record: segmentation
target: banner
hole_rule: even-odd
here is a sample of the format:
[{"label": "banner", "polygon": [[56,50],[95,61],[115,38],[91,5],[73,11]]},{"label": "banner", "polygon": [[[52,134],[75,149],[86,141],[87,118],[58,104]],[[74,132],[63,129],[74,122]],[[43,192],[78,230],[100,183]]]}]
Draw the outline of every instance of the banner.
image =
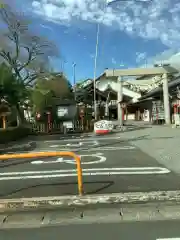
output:
[{"label": "banner", "polygon": [[105,134],[111,132],[112,132],[113,128],[114,130],[114,125],[112,121],[104,120],[100,120],[102,121],[99,121],[95,123],[94,124],[94,132],[97,134]]}]

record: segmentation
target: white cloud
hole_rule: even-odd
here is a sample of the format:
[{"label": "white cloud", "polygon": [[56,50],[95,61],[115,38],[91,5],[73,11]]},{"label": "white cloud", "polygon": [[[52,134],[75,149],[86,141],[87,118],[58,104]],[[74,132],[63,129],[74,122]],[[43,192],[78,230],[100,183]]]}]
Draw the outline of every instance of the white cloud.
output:
[{"label": "white cloud", "polygon": [[113,65],[117,64],[117,62],[115,58],[112,58],[111,61]]},{"label": "white cloud", "polygon": [[34,12],[51,21],[61,24],[72,24],[75,22],[74,19],[80,19],[85,21],[94,22],[100,22],[108,26],[117,26],[121,30],[125,31],[130,34],[134,34],[142,37],[148,39],[160,39],[164,45],[170,46],[179,47],[180,43],[180,5],[179,0],[150,0],[149,2],[143,3],[132,1],[123,2],[119,1],[119,4],[117,3],[105,8],[104,5],[105,0],[34,0],[32,3],[32,8]]},{"label": "white cloud", "polygon": [[93,59],[95,58],[95,55],[94,54],[90,54],[90,58]]},{"label": "white cloud", "polygon": [[50,27],[46,25],[42,24],[40,24],[40,28],[41,27],[45,29],[48,29],[49,31],[53,32],[53,29]]},{"label": "white cloud", "polygon": [[148,58],[146,62],[147,64],[140,65],[140,67],[148,67],[146,66],[150,67],[153,66],[153,65],[158,63],[159,64],[163,64],[168,63],[173,67],[180,70],[180,48],[178,49],[172,49],[174,48],[166,50],[165,51],[151,58]]},{"label": "white cloud", "polygon": [[136,52],[136,63],[139,63],[146,59],[147,55],[146,52]]}]

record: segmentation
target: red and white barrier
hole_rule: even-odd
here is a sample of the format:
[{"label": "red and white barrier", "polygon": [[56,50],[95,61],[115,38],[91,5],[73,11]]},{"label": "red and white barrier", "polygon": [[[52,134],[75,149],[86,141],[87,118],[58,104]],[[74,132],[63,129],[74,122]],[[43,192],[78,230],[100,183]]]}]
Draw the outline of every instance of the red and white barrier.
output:
[{"label": "red and white barrier", "polygon": [[114,125],[112,121],[102,120],[100,121],[99,121],[95,123],[94,124],[94,130],[95,134],[107,134],[111,132],[112,132],[112,131],[114,127]]}]

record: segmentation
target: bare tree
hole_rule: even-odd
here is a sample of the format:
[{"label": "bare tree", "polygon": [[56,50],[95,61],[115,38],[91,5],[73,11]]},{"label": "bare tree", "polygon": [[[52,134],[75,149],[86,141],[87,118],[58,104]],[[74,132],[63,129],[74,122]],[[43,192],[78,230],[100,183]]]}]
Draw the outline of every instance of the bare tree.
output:
[{"label": "bare tree", "polygon": [[19,81],[23,81],[27,85],[31,84],[40,74],[44,74],[45,72],[49,57],[57,56],[58,51],[54,44],[42,37],[33,35],[30,30],[29,27],[31,23],[22,15],[18,13],[13,12],[10,7],[7,5],[0,9],[0,16],[4,24],[6,25],[7,31],[3,33],[3,39],[6,38],[8,43],[6,47],[2,46],[0,49],[0,55],[12,69],[16,76]]}]

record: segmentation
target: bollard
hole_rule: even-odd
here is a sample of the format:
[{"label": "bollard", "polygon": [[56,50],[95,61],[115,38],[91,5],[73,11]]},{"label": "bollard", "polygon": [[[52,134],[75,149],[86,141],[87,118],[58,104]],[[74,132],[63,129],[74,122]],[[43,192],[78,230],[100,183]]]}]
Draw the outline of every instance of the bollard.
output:
[{"label": "bollard", "polygon": [[78,191],[80,196],[84,195],[83,194],[83,187],[82,174],[81,161],[79,156],[72,152],[35,152],[31,153],[26,153],[12,154],[8,154],[0,155],[0,160],[18,159],[27,158],[47,157],[65,156],[69,156],[73,157],[76,161],[77,168],[78,182]]}]

